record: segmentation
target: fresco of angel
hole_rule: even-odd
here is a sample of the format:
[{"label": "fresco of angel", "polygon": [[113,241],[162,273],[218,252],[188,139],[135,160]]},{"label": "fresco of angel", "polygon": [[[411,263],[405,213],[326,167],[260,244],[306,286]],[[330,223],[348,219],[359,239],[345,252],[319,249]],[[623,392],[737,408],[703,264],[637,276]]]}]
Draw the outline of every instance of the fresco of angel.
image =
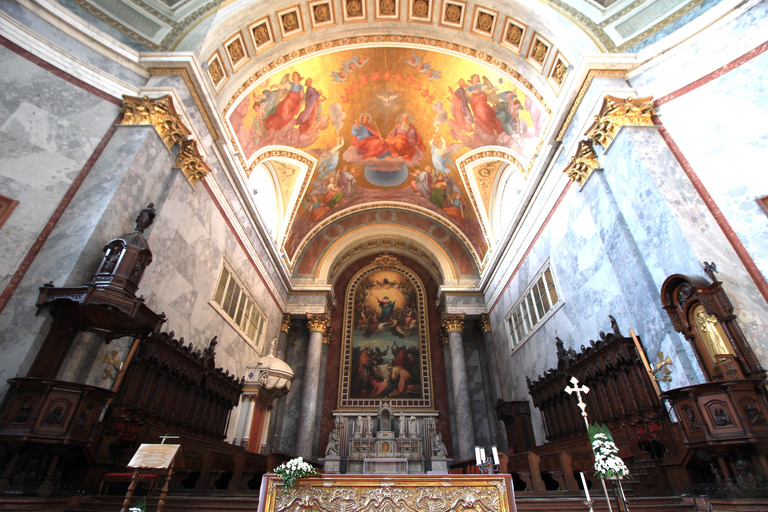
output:
[{"label": "fresco of angel", "polygon": [[429,143],[431,148],[432,162],[436,170],[445,173],[450,173],[450,168],[456,169],[456,166],[451,157],[458,152],[462,145],[457,143],[451,144],[447,144],[444,138],[440,136],[437,142],[433,136]]}]

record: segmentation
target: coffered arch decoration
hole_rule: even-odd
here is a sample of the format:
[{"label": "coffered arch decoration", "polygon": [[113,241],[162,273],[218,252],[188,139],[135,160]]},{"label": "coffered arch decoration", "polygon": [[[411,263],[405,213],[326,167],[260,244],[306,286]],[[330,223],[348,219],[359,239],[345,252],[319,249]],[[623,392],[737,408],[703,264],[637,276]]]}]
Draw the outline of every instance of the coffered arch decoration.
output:
[{"label": "coffered arch decoration", "polygon": [[439,272],[447,279],[470,279],[479,277],[479,269],[464,240],[440,221],[413,211],[385,205],[377,208],[370,208],[342,216],[316,232],[300,253],[292,270],[294,277],[310,277],[322,278],[327,275],[327,268],[336,256],[349,251],[354,255],[372,246],[366,239],[380,235],[390,240],[381,248],[385,250],[407,250],[414,257],[420,257],[423,251],[429,258],[422,258],[430,268],[433,262],[440,267]]},{"label": "coffered arch decoration", "polygon": [[385,252],[371,264],[358,271],[348,284],[345,295],[338,402],[339,409],[375,409],[385,400],[394,409],[424,410],[433,408],[427,299],[423,283],[416,273],[404,265],[393,255]]}]

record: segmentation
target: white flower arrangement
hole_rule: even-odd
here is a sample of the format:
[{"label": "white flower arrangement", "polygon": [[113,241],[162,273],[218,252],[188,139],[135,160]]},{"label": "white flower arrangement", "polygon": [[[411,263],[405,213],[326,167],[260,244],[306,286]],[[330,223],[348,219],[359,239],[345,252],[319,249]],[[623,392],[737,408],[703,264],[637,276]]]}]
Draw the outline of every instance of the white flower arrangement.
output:
[{"label": "white flower arrangement", "polygon": [[595,474],[603,478],[623,478],[629,476],[629,471],[623,460],[618,455],[618,449],[613,441],[604,433],[595,433],[593,437],[592,447],[595,455]]},{"label": "white flower arrangement", "polygon": [[282,479],[284,488],[285,489],[293,487],[297,479],[320,474],[310,464],[304,461],[302,457],[298,457],[280,465],[273,471]]}]

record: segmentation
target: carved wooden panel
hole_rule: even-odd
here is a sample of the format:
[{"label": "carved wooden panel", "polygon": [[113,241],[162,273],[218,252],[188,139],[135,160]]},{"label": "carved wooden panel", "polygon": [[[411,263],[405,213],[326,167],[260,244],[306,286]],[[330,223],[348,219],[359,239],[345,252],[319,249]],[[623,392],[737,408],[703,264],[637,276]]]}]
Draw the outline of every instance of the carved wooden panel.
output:
[{"label": "carved wooden panel", "polygon": [[0,227],[1,229],[10,216],[15,208],[19,203],[19,201],[3,195],[0,195]]}]

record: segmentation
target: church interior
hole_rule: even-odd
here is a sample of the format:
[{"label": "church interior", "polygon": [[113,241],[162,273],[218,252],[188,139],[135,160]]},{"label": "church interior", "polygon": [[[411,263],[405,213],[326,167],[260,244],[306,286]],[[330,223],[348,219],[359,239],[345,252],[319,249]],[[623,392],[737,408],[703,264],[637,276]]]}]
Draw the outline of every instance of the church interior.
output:
[{"label": "church interior", "polygon": [[[765,510],[768,503],[768,184],[764,169],[768,148],[768,2],[762,0],[296,0],[126,0],[0,0],[0,509],[116,511],[147,495],[152,510],[238,510],[229,499],[263,510],[503,510],[585,510],[584,495],[603,511],[609,494],[617,510]],[[608,482],[596,476],[592,424],[607,430],[632,478]],[[272,471],[299,456],[323,475],[282,495]]]}]

